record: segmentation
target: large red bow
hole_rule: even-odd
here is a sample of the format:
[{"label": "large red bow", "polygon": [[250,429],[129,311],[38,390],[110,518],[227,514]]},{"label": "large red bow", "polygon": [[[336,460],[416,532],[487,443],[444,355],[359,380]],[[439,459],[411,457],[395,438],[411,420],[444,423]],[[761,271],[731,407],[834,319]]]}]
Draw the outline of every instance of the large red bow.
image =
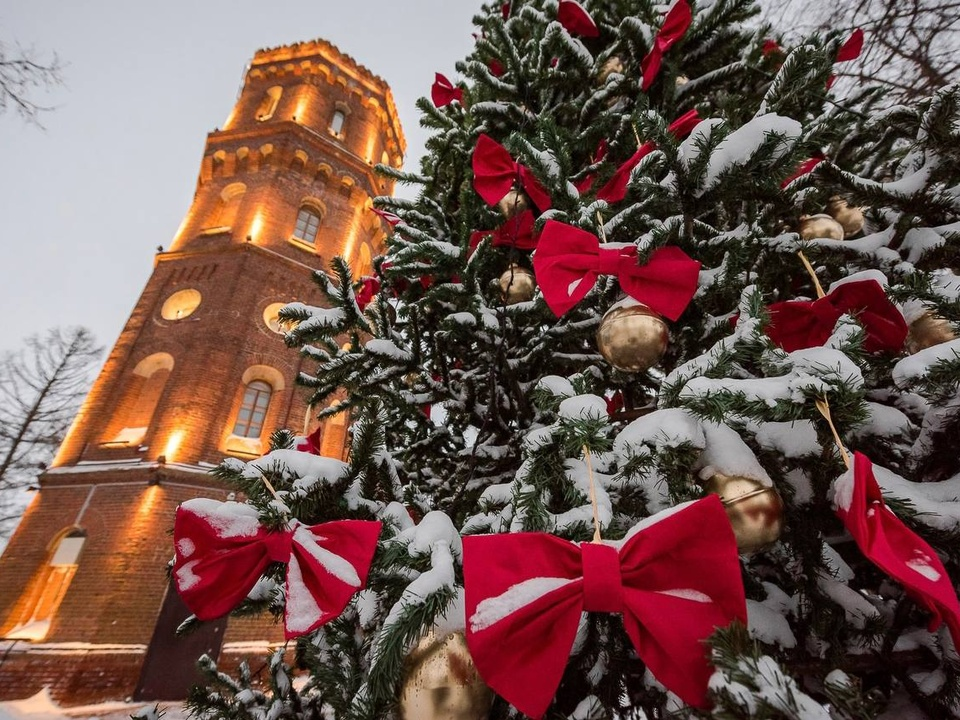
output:
[{"label": "large red bow", "polygon": [[643,59],[641,64],[642,76],[642,91],[647,91],[658,75],[661,65],[663,56],[669,48],[683,36],[691,24],[692,18],[692,12],[687,0],[679,0],[667,14],[663,25],[655,37],[653,46],[649,52]]},{"label": "large red bow", "polygon": [[[620,166],[611,178],[597,193],[597,198],[611,203],[620,201],[625,197],[628,182],[632,171],[646,155],[656,149],[656,144],[648,141],[640,146],[636,152],[625,162]],[[689,134],[700,121],[697,110],[693,109],[689,111],[669,125],[668,129],[679,139]]]},{"label": "large red bow", "polygon": [[456,99],[463,106],[463,90],[453,85],[446,76],[436,72],[435,77],[435,81],[431,89],[431,97],[434,104],[438,108],[446,105]]},{"label": "large red bow", "polygon": [[492,237],[492,246],[498,246],[511,247],[523,250],[530,250],[536,248],[540,236],[534,230],[534,218],[531,210],[527,210],[511,218],[494,230],[478,231],[471,233],[470,240],[470,247],[471,253],[485,237]]},{"label": "large red bow", "polygon": [[628,539],[619,550],[609,545],[592,543],[576,544],[545,533],[522,533],[464,537],[463,550],[467,642],[478,671],[489,686],[525,714],[535,718],[544,715],[559,686],[583,611],[622,613],[625,630],[644,663],[661,683],[689,704],[703,707],[707,701],[707,686],[710,675],[709,650],[704,642],[716,629],[736,620],[746,623],[745,600],[735,539],[719,498],[714,495],[667,512]]},{"label": "large red bow", "polygon": [[344,520],[309,526],[293,521],[289,529],[270,532],[260,524],[256,510],[245,504],[194,498],[182,504],[176,511],[174,534],[176,554],[173,575],[176,587],[187,607],[201,620],[210,620],[230,612],[246,598],[271,562],[287,563],[286,582],[285,634],[287,639],[311,632],[340,615],[355,592],[364,586],[381,527],[380,521]]},{"label": "large red bow", "polygon": [[681,315],[696,291],[700,265],[677,247],[664,247],[653,252],[647,264],[642,266],[637,264],[637,246],[621,244],[601,244],[596,236],[581,229],[550,220],[545,224],[533,261],[536,277],[548,305],[556,315],[561,316],[582,300],[594,285],[599,275],[616,275],[624,292],[664,316],[674,321]]},{"label": "large red bow", "polygon": [[551,208],[550,196],[530,170],[513,159],[504,147],[485,134],[481,134],[477,141],[472,160],[474,176],[473,183],[476,191],[488,205],[496,205],[516,184],[526,193],[541,212]]},{"label": "large red bow", "polygon": [[599,36],[599,30],[591,17],[576,0],[560,0],[558,9],[557,20],[568,32],[590,38]]},{"label": "large red bow", "polygon": [[770,321],[766,331],[772,341],[787,352],[822,345],[830,336],[838,320],[845,314],[854,314],[862,325],[866,333],[864,348],[867,352],[887,351],[896,352],[900,350],[907,336],[908,328],[901,313],[887,297],[882,286],[875,279],[842,283],[824,297],[813,301],[791,301],[776,303],[769,306]]},{"label": "large red bow", "polygon": [[885,504],[870,461],[866,456],[858,452],[854,455],[854,470],[838,479],[834,485],[836,512],[866,557],[889,576],[900,582],[917,602],[932,613],[930,631],[934,630],[945,620],[956,646],[960,648],[960,604],[948,574],[936,553],[928,544],[905,525]]},{"label": "large red bow", "polygon": [[813,171],[819,163],[823,161],[823,157],[811,157],[799,164],[794,172],[781,183],[781,188],[785,188],[795,180]]}]

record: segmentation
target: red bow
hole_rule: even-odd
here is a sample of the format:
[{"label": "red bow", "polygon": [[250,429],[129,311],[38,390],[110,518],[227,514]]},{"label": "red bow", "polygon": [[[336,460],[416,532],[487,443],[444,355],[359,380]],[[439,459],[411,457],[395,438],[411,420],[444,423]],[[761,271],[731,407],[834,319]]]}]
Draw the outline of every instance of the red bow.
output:
[{"label": "red bow", "polygon": [[355,295],[357,304],[362,313],[365,309],[374,298],[379,291],[381,286],[379,279],[374,276],[367,276],[360,279],[361,286]]},{"label": "red bow", "polygon": [[792,301],[776,303],[769,306],[770,322],[765,331],[772,341],[787,352],[822,345],[830,336],[838,320],[845,314],[854,314],[867,332],[863,348],[868,352],[886,351],[899,352],[907,336],[908,328],[901,313],[888,299],[881,285],[875,279],[842,283],[824,297],[813,301]]},{"label": "red bow", "polygon": [[492,75],[499,78],[505,73],[505,69],[503,65],[496,59],[492,59],[487,62],[487,66]]},{"label": "red bow", "polygon": [[321,440],[323,428],[323,424],[320,424],[316,429],[304,438],[303,442],[298,443],[295,448],[296,450],[319,456],[322,456],[321,447]]},{"label": "red bow", "polygon": [[547,304],[556,315],[561,316],[578,303],[594,286],[599,275],[616,275],[624,292],[664,316],[674,321],[681,315],[696,291],[700,264],[675,247],[664,247],[654,251],[646,265],[637,265],[637,247],[633,245],[609,244],[603,246],[595,235],[580,229],[551,220],[546,222],[533,262],[536,276]]},{"label": "red bow", "polygon": [[936,553],[924,540],[908,528],[885,504],[870,461],[866,456],[858,452],[854,456],[854,470],[839,478],[834,485],[836,512],[866,557],[889,576],[901,583],[918,603],[932,613],[929,629],[933,631],[945,620],[955,645],[960,648],[960,604],[948,574]]},{"label": "red bow", "polygon": [[434,105],[439,108],[445,106],[456,99],[463,106],[463,89],[453,86],[449,79],[439,73],[435,73],[435,81],[431,89],[431,95]]},{"label": "red bow", "polygon": [[289,529],[270,532],[260,524],[256,510],[245,504],[194,498],[177,508],[174,530],[176,554],[173,575],[176,587],[187,607],[201,620],[210,620],[230,612],[246,598],[271,562],[287,563],[286,582],[285,634],[287,639],[311,632],[340,615],[355,592],[364,586],[381,527],[380,521],[345,520],[307,526],[293,520]]},{"label": "red bow", "polygon": [[557,20],[568,32],[589,38],[598,37],[600,33],[594,21],[578,2],[574,0],[560,0],[558,9]]},{"label": "red bow", "polygon": [[467,642],[477,668],[487,685],[522,712],[534,718],[544,715],[560,683],[583,611],[622,613],[625,630],[641,658],[658,680],[688,704],[705,707],[710,674],[709,649],[703,642],[716,629],[736,620],[746,623],[745,599],[734,535],[719,498],[714,495],[667,512],[627,540],[619,550],[606,544],[573,543],[545,533],[522,533],[464,537],[463,561]]},{"label": "red bow", "polygon": [[773,39],[766,39],[763,44],[761,49],[762,55],[767,56],[773,54],[782,54],[783,51],[780,45]]},{"label": "red bow", "polygon": [[494,230],[472,232],[470,238],[470,246],[471,252],[485,237],[493,237],[492,245],[498,247],[512,247],[522,250],[531,250],[537,247],[539,235],[534,233],[534,218],[531,210],[527,210],[522,213],[509,219],[499,227]]},{"label": "red bow", "polygon": [[392,227],[396,226],[398,223],[402,222],[402,218],[395,214],[394,213],[376,208],[371,208],[371,211],[383,219]]},{"label": "red bow", "polygon": [[686,0],[679,0],[667,14],[662,27],[655,37],[653,47],[641,62],[642,78],[642,89],[645,93],[655,80],[659,72],[664,53],[685,34],[692,21],[692,11]]},{"label": "red bow", "polygon": [[530,170],[513,159],[504,147],[485,134],[481,134],[477,141],[472,160],[474,176],[473,184],[476,191],[490,206],[496,205],[516,184],[526,193],[541,212],[551,208],[551,203],[549,195]]},{"label": "red bow", "polygon": [[813,157],[802,162],[793,173],[781,183],[781,189],[785,188],[795,180],[813,171],[813,170],[819,163],[823,161],[823,158]]},{"label": "red bow", "polygon": [[857,28],[850,36],[839,49],[836,56],[835,62],[844,62],[851,61],[859,57],[862,51],[864,40],[864,30]]},{"label": "red bow", "polygon": [[[656,149],[654,142],[648,141],[640,146],[633,156],[621,165],[610,179],[598,192],[596,197],[611,203],[621,201],[625,196],[629,179],[632,171],[646,155]],[[668,129],[679,139],[689,134],[700,121],[697,110],[693,109],[689,111],[669,125]]]},{"label": "red bow", "polygon": [[[595,173],[590,173],[574,184],[581,195],[589,191],[591,188],[595,179]],[[593,158],[591,164],[596,165],[606,156],[608,149],[608,144],[606,139],[601,139],[596,150]]]}]

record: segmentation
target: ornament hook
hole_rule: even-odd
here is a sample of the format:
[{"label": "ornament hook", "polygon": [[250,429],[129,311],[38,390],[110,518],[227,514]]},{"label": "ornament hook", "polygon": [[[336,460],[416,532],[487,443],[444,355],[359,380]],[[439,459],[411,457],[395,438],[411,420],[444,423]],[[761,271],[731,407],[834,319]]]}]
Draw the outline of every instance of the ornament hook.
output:
[{"label": "ornament hook", "polygon": [[813,267],[802,251],[798,251],[798,255],[805,268],[812,279],[818,298],[824,298],[825,294]]},{"label": "ornament hook", "polygon": [[826,397],[816,399],[815,404],[818,410],[827,422],[831,430],[836,444],[841,454],[843,460],[848,470],[852,469],[852,463],[849,455],[842,442],[838,432],[832,420],[829,403]]},{"label": "ornament hook", "polygon": [[583,450],[588,474],[590,494],[590,498],[592,506],[594,527],[594,535],[592,541],[594,543],[602,543],[598,507],[596,492],[595,476],[592,467],[591,455],[589,447],[585,443]]}]

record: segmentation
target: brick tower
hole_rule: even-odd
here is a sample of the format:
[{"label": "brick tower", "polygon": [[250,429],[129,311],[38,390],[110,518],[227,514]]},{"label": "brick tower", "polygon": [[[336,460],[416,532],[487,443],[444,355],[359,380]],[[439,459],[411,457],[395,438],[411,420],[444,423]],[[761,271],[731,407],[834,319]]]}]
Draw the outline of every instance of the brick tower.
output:
[{"label": "brick tower", "polygon": [[[387,83],[323,40],[256,52],[226,126],[208,135],[194,199],[169,249],[156,254],[153,273],[51,467],[39,477],[40,488],[0,561],[0,699],[30,696],[46,684],[60,703],[77,704],[109,698],[178,699],[191,682],[195,657],[211,652],[226,667],[282,638],[273,624],[250,620],[209,623],[198,634],[176,639],[172,631],[189,614],[169,586],[165,567],[173,552],[169,534],[176,505],[190,498],[227,496],[207,472],[226,455],[250,460],[265,450],[270,433],[281,426],[302,432],[312,414],[294,383],[302,360],[283,344],[275,313],[282,304],[296,299],[319,302],[310,275],[338,253],[349,260],[357,276],[366,272],[383,244],[381,221],[370,210],[372,196],[392,193],[392,183],[373,173],[376,162],[399,167],[406,146]],[[323,428],[322,453],[336,458],[346,454],[346,420],[333,417]]]}]

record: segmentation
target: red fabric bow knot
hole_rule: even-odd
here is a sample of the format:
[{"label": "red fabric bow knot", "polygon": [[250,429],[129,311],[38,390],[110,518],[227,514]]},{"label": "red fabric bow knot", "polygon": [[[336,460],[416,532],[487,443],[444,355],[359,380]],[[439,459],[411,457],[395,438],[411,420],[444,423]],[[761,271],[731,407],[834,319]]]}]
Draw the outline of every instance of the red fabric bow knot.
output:
[{"label": "red fabric bow knot", "polygon": [[454,86],[447,77],[439,73],[435,73],[435,81],[431,88],[431,97],[433,102],[436,107],[443,107],[456,99],[462,106],[464,102],[462,89]]},{"label": "red fabric bow knot", "polygon": [[534,718],[544,715],[561,681],[583,611],[623,613],[624,628],[642,660],[660,682],[686,702],[703,708],[707,703],[707,684],[712,671],[705,639],[734,620],[746,622],[745,600],[734,534],[718,497],[714,495],[666,513],[660,520],[652,519],[619,548],[595,543],[573,543],[545,533],[521,533],[465,537],[463,551],[467,642],[479,673],[489,686],[522,712]]},{"label": "red fabric bow knot", "polygon": [[903,523],[885,504],[878,484],[875,478],[871,461],[857,451],[854,456],[854,470],[837,480],[834,486],[836,512],[866,557],[890,577],[901,583],[915,600],[932,614],[929,629],[933,632],[943,621],[947,624],[955,645],[960,648],[960,604],[948,574],[933,548]]},{"label": "red fabric bow knot", "polygon": [[287,639],[311,632],[340,615],[355,592],[364,586],[381,528],[380,521],[343,520],[307,526],[294,520],[288,529],[270,532],[260,524],[255,510],[245,504],[194,498],[184,503],[176,511],[174,534],[176,554],[173,575],[175,585],[187,607],[201,620],[211,620],[230,612],[245,599],[272,562],[287,563],[286,582],[285,635]]},{"label": "red fabric bow knot", "polygon": [[[625,196],[629,179],[632,171],[646,155],[657,148],[654,142],[646,142],[625,162],[620,166],[611,178],[597,193],[597,198],[611,203],[621,201]],[[668,126],[672,134],[679,139],[689,134],[700,121],[696,108],[695,109],[689,111]]]},{"label": "red fabric bow knot", "polygon": [[599,30],[592,18],[576,0],[560,0],[558,9],[557,20],[568,32],[590,38],[599,36]]},{"label": "red fabric bow knot", "polygon": [[653,46],[649,52],[643,59],[641,64],[642,76],[642,89],[645,93],[657,77],[662,63],[663,56],[672,45],[682,38],[692,22],[692,12],[687,0],[679,0],[667,14],[662,27],[657,34],[654,40]]},{"label": "red fabric bow knot", "polygon": [[380,290],[381,286],[379,279],[374,276],[366,276],[360,279],[361,286],[355,295],[357,304],[362,313],[369,304]]},{"label": "red fabric bow knot", "polygon": [[854,314],[865,330],[864,349],[868,352],[886,351],[899,352],[907,336],[908,328],[900,312],[887,297],[882,286],[874,279],[841,284],[824,297],[813,301],[791,301],[776,303],[769,306],[770,322],[767,328],[767,334],[773,342],[787,352],[822,345],[830,336],[838,320],[845,314]]},{"label": "red fabric bow knot", "polygon": [[548,193],[529,169],[513,159],[504,147],[485,134],[481,134],[477,141],[472,159],[474,176],[473,183],[476,191],[488,205],[495,205],[516,185],[526,193],[541,212],[551,208],[551,201]]},{"label": "red fabric bow knot", "polygon": [[560,317],[586,296],[600,275],[616,275],[624,292],[664,316],[674,321],[681,315],[696,291],[700,265],[677,247],[665,247],[654,251],[646,265],[637,266],[637,248],[633,245],[601,245],[597,237],[581,229],[550,220],[545,225],[533,261],[536,277],[548,306]]},{"label": "red fabric bow knot", "polygon": [[471,253],[485,237],[492,237],[492,245],[498,247],[511,247],[523,250],[531,250],[537,247],[539,236],[534,230],[535,221],[531,210],[527,210],[522,213],[509,219],[500,226],[494,230],[478,231],[471,233],[469,246]]}]

